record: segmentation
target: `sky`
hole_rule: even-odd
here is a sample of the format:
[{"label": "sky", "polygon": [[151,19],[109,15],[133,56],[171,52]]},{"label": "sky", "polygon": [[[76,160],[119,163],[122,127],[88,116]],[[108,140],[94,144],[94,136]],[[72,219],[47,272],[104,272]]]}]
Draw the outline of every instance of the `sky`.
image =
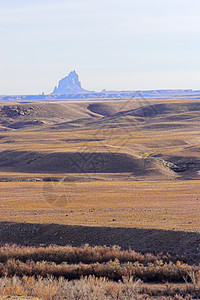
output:
[{"label": "sky", "polygon": [[139,90],[162,89],[200,89],[200,0],[75,0],[0,0],[0,95],[6,95],[51,93],[59,80],[67,75],[71,70],[76,70],[83,87],[88,90],[99,91],[103,89],[112,90]]}]

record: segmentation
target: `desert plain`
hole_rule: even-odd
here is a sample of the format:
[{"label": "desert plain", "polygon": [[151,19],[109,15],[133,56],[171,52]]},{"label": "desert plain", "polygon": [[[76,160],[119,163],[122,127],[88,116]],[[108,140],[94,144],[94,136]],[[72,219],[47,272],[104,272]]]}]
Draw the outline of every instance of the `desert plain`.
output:
[{"label": "desert plain", "polygon": [[124,299],[125,295],[131,299],[172,299],[199,298],[200,217],[200,99],[193,97],[150,98],[134,97],[130,99],[104,99],[78,100],[13,102],[5,101],[0,103],[0,248],[1,296],[36,296],[40,299],[84,299],[90,295],[99,295],[105,299]]},{"label": "desert plain", "polygon": [[[10,102],[2,103],[0,107],[0,122],[1,126],[0,143],[0,204],[1,208],[0,219],[6,226],[29,223],[34,224],[56,224],[86,228],[91,227],[98,230],[102,228],[118,228],[144,230],[144,234],[148,235],[149,229],[159,233],[159,238],[164,239],[165,232],[200,234],[200,187],[199,183],[200,175],[200,104],[199,99],[189,98],[153,99],[146,99],[138,98],[118,100],[64,101],[49,103],[45,102],[15,103]],[[61,242],[70,242],[65,235]],[[93,242],[91,235],[89,241],[94,244],[95,238],[95,233]],[[83,238],[82,243],[87,242],[87,238]],[[31,236],[27,242],[31,243]]]}]

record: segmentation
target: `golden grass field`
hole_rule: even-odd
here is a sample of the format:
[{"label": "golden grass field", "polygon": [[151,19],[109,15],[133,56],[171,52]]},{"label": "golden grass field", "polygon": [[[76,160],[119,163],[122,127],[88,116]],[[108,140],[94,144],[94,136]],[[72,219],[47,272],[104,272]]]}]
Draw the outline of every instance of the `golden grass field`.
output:
[{"label": "golden grass field", "polygon": [[[198,181],[137,181],[133,182],[113,181],[100,181],[92,182],[65,182],[61,183],[57,182],[7,182],[1,183],[1,221],[41,223],[57,223],[59,224],[122,227],[147,228],[171,230],[192,231],[200,231],[199,204],[200,200],[198,199],[199,187]],[[47,192],[53,188],[53,192]]]},{"label": "golden grass field", "polygon": [[[147,103],[141,103],[137,100],[127,101],[106,101],[90,103],[83,102],[71,103],[64,102],[60,103],[14,104],[6,104],[7,108],[3,110],[5,103],[1,105],[0,160],[0,221],[40,223],[52,223],[74,225],[109,227],[129,227],[151,229],[159,229],[196,232],[200,232],[200,192],[198,162],[200,158],[200,101],[196,99],[171,99],[169,100],[151,100]],[[184,159],[192,162],[192,166],[182,172],[176,172],[168,167],[164,166],[162,161],[178,161],[179,166]],[[60,162],[60,154],[75,153],[73,163],[78,166],[76,171],[68,171],[68,160]],[[114,156],[111,162],[103,161],[109,158],[106,153],[122,154],[127,156]],[[133,172],[126,168],[129,164],[130,157],[136,166]],[[46,177],[50,177],[53,181],[40,181]],[[96,163],[94,153],[99,153]],[[45,155],[42,162],[41,154]],[[20,108],[23,113],[18,114]]]},{"label": "golden grass field", "polygon": [[[0,271],[0,295],[8,296],[21,295],[37,296],[41,299],[65,299],[82,299],[81,292],[88,289],[89,298],[96,289],[113,295],[110,299],[124,299],[124,287],[128,289],[127,298],[132,293],[138,278],[144,280],[134,292],[133,299],[161,299],[161,294],[165,300],[170,296],[180,299],[185,296],[199,298],[200,220],[200,100],[191,98],[169,99],[134,99],[126,100],[65,101],[50,103],[41,102],[23,103],[0,102],[0,248],[1,252]],[[55,252],[55,262],[59,256],[59,245],[69,245],[69,257],[74,258],[73,253],[84,250],[83,261],[88,258],[88,253],[92,252],[91,257],[97,256],[96,265],[84,264],[80,258],[75,265],[65,263],[65,272],[57,273],[64,268],[62,258],[59,266],[55,264],[51,251]],[[119,271],[129,277],[131,273],[125,273],[125,267],[117,258],[120,251],[123,255],[128,259],[124,250],[132,249],[137,258],[132,268],[135,275],[129,279],[115,276]],[[114,255],[107,263],[112,276],[102,271],[93,274],[94,268],[104,270],[106,264],[99,259],[98,246],[101,251],[113,251]],[[30,251],[50,251],[49,255],[32,260]],[[150,258],[154,257],[155,252],[155,264],[140,261],[143,254]],[[77,268],[76,281],[60,281],[59,275],[72,280]],[[41,278],[34,277],[37,272],[40,264]],[[85,276],[93,275],[93,277],[79,278],[81,274]],[[141,276],[134,270],[141,268]],[[71,294],[66,298],[66,287]],[[11,257],[5,262],[5,253]],[[20,249],[19,245],[32,246]],[[144,275],[144,270],[149,277],[149,282]],[[70,269],[74,273],[66,277]],[[111,282],[118,279],[123,279],[122,282]],[[18,278],[22,274],[30,277]],[[14,299],[36,299],[27,297]],[[19,251],[23,253],[20,261]],[[127,260],[127,269],[131,262]],[[50,274],[58,277],[53,279]],[[71,295],[77,293],[77,297]]]}]

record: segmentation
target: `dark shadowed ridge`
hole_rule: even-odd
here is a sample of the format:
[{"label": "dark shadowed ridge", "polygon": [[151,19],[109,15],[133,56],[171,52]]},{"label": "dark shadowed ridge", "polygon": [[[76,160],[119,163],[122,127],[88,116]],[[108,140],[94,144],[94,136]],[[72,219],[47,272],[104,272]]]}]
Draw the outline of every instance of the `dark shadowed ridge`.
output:
[{"label": "dark shadowed ridge", "polygon": [[148,163],[141,159],[136,158],[131,155],[124,153],[98,152],[67,152],[45,153],[29,151],[19,151],[9,150],[7,151],[0,152],[0,166],[1,170],[8,171],[12,171],[36,173],[106,173],[122,173],[131,172],[134,174],[139,176],[148,173],[148,168],[151,163]]},{"label": "dark shadowed ridge", "polygon": [[70,225],[48,224],[19,223],[5,222],[0,222],[0,244],[11,243],[15,243],[21,245],[35,245],[33,246],[57,244],[58,245],[64,245],[81,246],[87,243],[91,246],[102,245],[112,246],[113,245],[118,245],[123,249],[127,249],[131,248],[136,251],[157,253],[158,252],[167,252],[176,255],[187,255],[200,258],[200,234],[196,232],[188,232],[164,230],[150,229],[126,228],[99,227],[87,226],[74,226]]}]

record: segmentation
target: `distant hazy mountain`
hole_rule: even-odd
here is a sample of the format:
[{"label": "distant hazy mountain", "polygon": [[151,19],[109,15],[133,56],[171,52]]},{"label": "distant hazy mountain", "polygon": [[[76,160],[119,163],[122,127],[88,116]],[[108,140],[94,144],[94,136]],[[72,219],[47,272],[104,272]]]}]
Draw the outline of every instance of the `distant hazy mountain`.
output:
[{"label": "distant hazy mountain", "polygon": [[175,90],[170,89],[166,90],[149,90],[145,91],[139,90],[120,91],[112,90],[106,90],[104,89],[100,92],[88,91],[82,88],[78,75],[75,71],[70,71],[69,75],[59,81],[58,87],[56,86],[51,94],[45,94],[43,93],[39,95],[0,95],[0,101],[24,101],[41,100],[50,101],[58,99],[98,99],[128,99],[130,100],[136,98],[164,98],[169,97],[167,98],[180,97],[195,97],[200,99],[200,90],[194,90],[190,89],[184,90],[179,89]]},{"label": "distant hazy mountain", "polygon": [[79,80],[78,75],[75,71],[71,71],[68,76],[67,76],[59,81],[58,87],[55,87],[53,93],[51,94],[56,95],[71,94],[77,94],[84,93],[88,92],[88,91],[82,88]]}]

